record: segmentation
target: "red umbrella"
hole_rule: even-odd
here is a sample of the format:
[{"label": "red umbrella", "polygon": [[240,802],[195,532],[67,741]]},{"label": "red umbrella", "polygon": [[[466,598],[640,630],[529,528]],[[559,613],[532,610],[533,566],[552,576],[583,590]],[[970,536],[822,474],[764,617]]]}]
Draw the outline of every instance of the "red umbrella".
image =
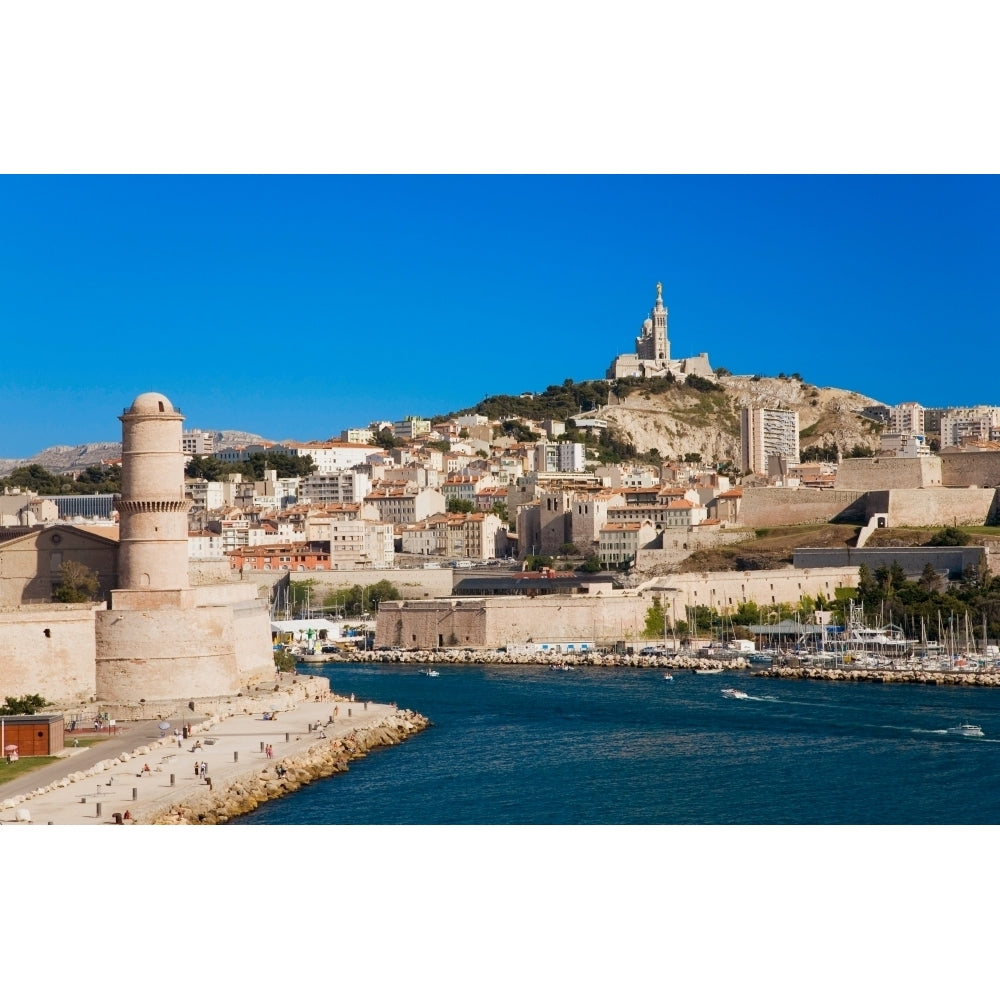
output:
[{"label": "red umbrella", "polygon": [[10,744],[4,747],[4,753],[14,752],[18,750],[18,745]]}]

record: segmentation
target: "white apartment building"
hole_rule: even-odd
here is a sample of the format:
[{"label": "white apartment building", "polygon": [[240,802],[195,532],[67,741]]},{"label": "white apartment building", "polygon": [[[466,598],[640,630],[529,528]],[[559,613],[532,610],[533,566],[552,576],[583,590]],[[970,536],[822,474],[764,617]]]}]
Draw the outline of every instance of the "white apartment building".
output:
[{"label": "white apartment building", "polygon": [[902,458],[913,458],[932,454],[930,448],[926,443],[923,435],[904,433],[894,433],[880,435],[880,453]]},{"label": "white apartment building", "polygon": [[354,466],[368,461],[373,452],[378,450],[367,444],[322,442],[318,443],[294,443],[274,445],[271,451],[296,457],[308,457],[313,460],[315,467],[314,472],[324,474],[350,469]]},{"label": "white apartment building", "polygon": [[649,523],[609,523],[600,530],[598,548],[598,558],[604,568],[614,568],[625,562],[634,564],[638,550],[644,547],[654,540],[656,536],[655,528]]},{"label": "white apartment building", "polygon": [[586,448],[582,443],[568,442],[541,441],[534,446],[534,467],[537,472],[544,473],[583,473],[585,469]]},{"label": "white apartment building", "polygon": [[914,402],[907,402],[890,407],[890,418],[889,423],[891,432],[896,434],[923,435],[925,430],[924,425],[924,409],[921,404]]},{"label": "white apartment building", "polygon": [[446,501],[441,491],[430,489],[410,490],[393,486],[374,490],[367,495],[364,502],[377,510],[379,520],[399,524],[412,524],[436,513],[445,513]]},{"label": "white apartment building", "polygon": [[189,545],[188,553],[191,560],[220,558],[225,555],[222,537],[220,533],[203,530],[189,533],[188,537]]},{"label": "white apartment building", "polygon": [[940,443],[942,448],[961,445],[963,439],[990,440],[1000,437],[1000,407],[981,405],[971,407],[946,409],[941,417]]},{"label": "white apartment building", "polygon": [[362,568],[387,569],[394,565],[394,529],[392,524],[358,519],[344,520],[331,519],[327,524],[330,550],[330,569],[344,571]]},{"label": "white apartment building", "polygon": [[182,450],[185,455],[213,455],[215,446],[215,433],[201,431],[196,428],[189,431],[182,431]]},{"label": "white apartment building", "polygon": [[314,473],[301,479],[299,483],[298,497],[300,502],[316,504],[341,503],[358,503],[371,491],[372,483],[370,476],[360,471],[349,470],[335,473]]},{"label": "white apartment building", "polygon": [[341,441],[345,443],[368,445],[372,442],[374,435],[372,431],[368,426],[364,428],[356,428],[344,429],[341,433]]},{"label": "white apartment building", "polygon": [[[206,480],[199,479],[185,481],[185,496],[193,502],[193,509],[210,510],[216,510],[224,506],[227,501],[225,484],[221,482],[211,482]],[[229,501],[231,502],[232,493],[230,489]]]},{"label": "white apartment building", "polygon": [[496,558],[497,541],[502,535],[504,525],[497,516],[489,513],[473,513],[469,514],[440,514],[401,528],[402,551],[409,554],[431,556],[456,560],[463,559],[481,561]]},{"label": "white apartment building", "polygon": [[393,435],[400,438],[409,439],[416,438],[430,433],[431,429],[431,424],[429,420],[412,416],[408,416],[401,420],[393,423]]},{"label": "white apartment building", "polygon": [[574,473],[580,473],[585,471],[586,448],[582,443],[570,442],[558,442],[558,467],[559,471]]},{"label": "white apartment building", "polygon": [[744,407],[741,411],[741,461],[743,470],[761,474],[775,476],[780,474],[780,468],[799,463],[799,422],[797,412],[792,410],[762,409]]}]

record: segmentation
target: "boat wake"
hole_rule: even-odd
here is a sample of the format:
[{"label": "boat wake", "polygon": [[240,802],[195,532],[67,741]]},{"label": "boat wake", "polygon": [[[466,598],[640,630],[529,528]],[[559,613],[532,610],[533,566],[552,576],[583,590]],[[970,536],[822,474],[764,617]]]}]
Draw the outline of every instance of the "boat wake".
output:
[{"label": "boat wake", "polygon": [[779,699],[775,696],[757,696],[749,694],[741,689],[729,688],[723,688],[720,692],[723,697],[731,699],[761,702],[777,702]]}]

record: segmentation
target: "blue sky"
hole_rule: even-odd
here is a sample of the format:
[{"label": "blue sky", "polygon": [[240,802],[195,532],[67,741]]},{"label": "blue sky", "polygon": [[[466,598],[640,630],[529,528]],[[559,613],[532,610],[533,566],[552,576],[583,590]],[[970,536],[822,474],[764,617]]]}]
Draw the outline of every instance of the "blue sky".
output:
[{"label": "blue sky", "polygon": [[889,404],[914,399],[928,406],[1000,403],[992,349],[998,325],[998,180],[992,176],[489,175],[31,176],[0,177],[0,337],[0,458],[27,457],[47,446],[119,439],[119,412],[141,391],[164,391],[185,414],[187,427],[249,430],[272,438],[323,439],[378,418],[430,415],[473,405],[488,394],[538,390],[563,380],[601,378],[615,354],[628,352],[662,280],[674,358],[707,351],[712,363],[738,373],[800,372],[808,382],[854,389]]}]

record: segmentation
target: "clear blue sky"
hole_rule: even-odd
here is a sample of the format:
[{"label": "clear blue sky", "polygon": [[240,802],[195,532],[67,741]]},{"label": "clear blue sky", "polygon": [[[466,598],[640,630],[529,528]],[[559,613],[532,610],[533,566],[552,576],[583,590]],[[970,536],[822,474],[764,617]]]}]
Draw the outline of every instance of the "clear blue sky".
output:
[{"label": "clear blue sky", "polygon": [[886,403],[916,400],[927,406],[1000,403],[1000,385],[993,362],[998,323],[998,179],[988,176],[76,176],[0,177],[0,332],[0,458],[24,458],[49,445],[119,440],[118,414],[140,391],[164,391],[185,414],[187,427],[248,430],[276,439],[327,438],[374,419],[435,414],[472,405],[488,394],[538,390],[562,381],[601,378],[614,355],[629,351],[662,280],[674,358],[708,351],[711,363],[741,373],[799,372],[808,382],[854,389]]}]

